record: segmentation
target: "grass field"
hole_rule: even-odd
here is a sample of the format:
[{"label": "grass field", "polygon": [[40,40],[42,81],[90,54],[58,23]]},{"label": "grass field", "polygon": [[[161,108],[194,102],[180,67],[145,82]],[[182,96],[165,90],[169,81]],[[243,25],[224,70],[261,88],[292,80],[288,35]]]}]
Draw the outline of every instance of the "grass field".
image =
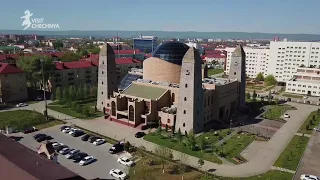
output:
[{"label": "grass field", "polygon": [[276,161],[274,165],[275,166],[284,168],[292,170],[296,170],[296,169],[303,154],[308,143],[309,139],[308,137],[296,136],[294,136],[287,146]]},{"label": "grass field", "polygon": [[[317,111],[313,112],[312,112],[305,121],[298,132],[301,133],[310,134],[314,131],[313,128],[318,126],[320,122],[320,116]],[[312,122],[313,118],[314,115],[315,117],[315,118],[313,122],[314,123],[309,123]],[[308,130],[307,127],[307,126],[309,126]]]},{"label": "grass field", "polygon": [[161,137],[155,134],[151,133],[152,134],[146,134],[148,135],[144,136],[144,140],[146,140],[153,143],[176,150],[189,155],[204,159],[205,160],[221,164],[222,162],[216,155],[212,153],[202,152],[199,150],[192,150],[188,147],[183,144],[184,143],[179,143],[175,141],[173,141],[169,138],[167,138]]},{"label": "grass field", "polygon": [[34,126],[41,129],[55,125],[60,122],[54,121],[56,120],[50,121],[46,121],[44,115],[34,111],[22,110],[18,110],[16,111],[12,111],[0,112],[0,129],[4,129],[5,127],[10,126],[14,129],[19,130],[23,130],[30,127]]},{"label": "grass field", "polygon": [[[291,180],[293,178],[293,174],[279,171],[275,170],[271,170],[263,174],[256,176],[241,178],[234,178],[222,177],[220,178],[218,177],[214,179],[223,180]],[[213,178],[209,180],[214,180]]]},{"label": "grass field", "polygon": [[54,120],[40,124],[36,125],[35,127],[39,130],[44,129],[50,127],[57,126],[55,125],[63,124],[63,122],[57,120]]},{"label": "grass field", "polygon": [[288,110],[292,110],[297,109],[289,105],[272,105],[268,107],[269,109],[268,111],[263,114],[263,115],[266,119],[275,120],[280,120],[282,115]]},{"label": "grass field", "polygon": [[224,69],[208,69],[208,76],[209,76],[222,73],[224,72]]}]

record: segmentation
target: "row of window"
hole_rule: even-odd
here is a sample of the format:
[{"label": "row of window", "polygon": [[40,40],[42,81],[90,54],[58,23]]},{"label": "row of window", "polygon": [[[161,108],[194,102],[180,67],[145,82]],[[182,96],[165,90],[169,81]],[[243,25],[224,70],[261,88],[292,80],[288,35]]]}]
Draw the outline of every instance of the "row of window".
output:
[{"label": "row of window", "polygon": [[[292,86],[305,87],[306,89],[307,85],[303,85],[297,84],[299,85],[293,84],[292,85]],[[320,85],[319,87],[315,86],[313,86],[314,89],[318,89],[319,88],[320,90]],[[290,82],[289,84],[288,82],[287,86],[291,86]],[[312,88],[312,86],[308,85],[308,88]]]},{"label": "row of window", "polygon": [[[297,89],[297,90],[297,92],[300,92],[305,93],[306,91],[307,90],[303,90]],[[286,90],[290,91],[295,92],[296,90],[296,89],[292,89],[289,88]],[[316,91],[312,91],[313,94],[316,94],[317,92]],[[319,94],[320,94],[320,90],[318,93]]]}]

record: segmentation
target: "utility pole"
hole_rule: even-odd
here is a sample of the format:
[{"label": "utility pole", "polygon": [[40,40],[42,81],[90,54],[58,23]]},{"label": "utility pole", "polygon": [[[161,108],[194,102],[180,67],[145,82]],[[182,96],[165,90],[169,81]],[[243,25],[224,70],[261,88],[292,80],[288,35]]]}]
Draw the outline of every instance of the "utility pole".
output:
[{"label": "utility pole", "polygon": [[45,88],[45,84],[44,69],[44,59],[41,58],[40,60],[42,67],[42,73],[43,87],[44,98],[45,104],[45,112],[44,112],[46,120],[46,121],[50,120],[48,119],[47,104],[46,95]]}]

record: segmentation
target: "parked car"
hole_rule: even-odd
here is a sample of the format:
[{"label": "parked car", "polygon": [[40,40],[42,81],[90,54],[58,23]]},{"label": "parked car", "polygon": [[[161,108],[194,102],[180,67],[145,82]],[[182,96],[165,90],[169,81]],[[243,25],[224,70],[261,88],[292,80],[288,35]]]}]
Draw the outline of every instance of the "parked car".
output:
[{"label": "parked car", "polygon": [[18,107],[23,107],[28,106],[28,104],[24,103],[19,103],[15,106]]},{"label": "parked car", "polygon": [[57,146],[59,147],[53,148],[57,151],[55,152],[59,152],[63,149],[69,147],[66,145],[62,145],[64,144]]},{"label": "parked car", "polygon": [[70,128],[70,126],[61,126],[60,129],[60,131],[64,130],[66,128]]},{"label": "parked car", "polygon": [[109,173],[110,175],[116,178],[118,178],[122,180],[124,180],[128,177],[127,176],[125,173],[118,169],[111,169]]},{"label": "parked car", "polygon": [[53,141],[52,145],[54,149],[55,149],[60,146],[63,145],[62,143],[54,142]]},{"label": "parked car", "polygon": [[67,127],[63,129],[62,132],[67,133],[68,133],[72,130],[71,129],[70,127]]},{"label": "parked car", "polygon": [[81,130],[78,130],[74,132],[71,134],[73,137],[78,137],[84,135],[82,134],[86,134]]},{"label": "parked car", "polygon": [[36,139],[42,136],[46,136],[46,134],[39,133],[39,134],[34,135],[33,138]]},{"label": "parked car", "polygon": [[124,150],[124,143],[123,142],[119,142],[115,144],[109,149],[109,153],[114,154],[118,153]]},{"label": "parked car", "polygon": [[135,135],[136,138],[140,138],[146,135],[144,132],[137,132]]},{"label": "parked car", "polygon": [[315,127],[314,130],[318,132],[320,132],[320,127]]},{"label": "parked car", "polygon": [[95,161],[95,158],[92,156],[86,156],[86,157],[82,159],[79,163],[80,166],[81,164],[81,166],[89,164]]},{"label": "parked car", "polygon": [[73,133],[79,130],[80,129],[75,128],[71,128],[71,130],[67,133],[71,135]]},{"label": "parked car", "polygon": [[89,141],[87,140],[91,137],[90,136],[89,134],[85,134],[82,138],[81,136],[81,140],[84,141]]},{"label": "parked car", "polygon": [[290,118],[290,115],[286,114],[284,114],[284,118]]},{"label": "parked car", "polygon": [[64,156],[68,159],[71,159],[81,151],[78,149],[71,149],[69,153]]},{"label": "parked car", "polygon": [[291,99],[292,98],[287,98],[287,102],[288,100],[290,103]]},{"label": "parked car", "polygon": [[81,160],[87,156],[88,156],[88,154],[83,152],[81,152],[79,153],[72,158],[73,160],[73,162],[77,163],[81,161]]},{"label": "parked car", "polygon": [[46,135],[45,136],[41,136],[36,139],[37,142],[41,142],[45,140],[49,140],[54,139],[50,136]]},{"label": "parked car", "polygon": [[307,96],[303,96],[303,99],[308,99],[308,97]]},{"label": "parked car", "polygon": [[91,144],[92,143],[96,140],[98,139],[102,139],[100,138],[95,136],[91,136],[88,140]]},{"label": "parked car", "polygon": [[42,101],[43,99],[43,98],[39,96],[35,98],[35,101]]},{"label": "parked car", "polygon": [[122,164],[126,166],[130,166],[129,167],[134,165],[134,162],[130,160],[126,157],[121,157],[119,159],[118,157],[117,163],[118,161],[121,165]]},{"label": "parked car", "polygon": [[59,151],[60,154],[64,155],[69,153],[71,149],[70,149],[67,147],[64,148]]},{"label": "parked car", "polygon": [[104,144],[106,141],[105,139],[97,139],[92,143],[97,146],[98,145]]},{"label": "parked car", "polygon": [[39,131],[34,127],[30,128],[25,129],[23,133],[26,134],[33,133],[31,132]]},{"label": "parked car", "polygon": [[300,177],[301,180],[320,180],[320,178],[316,176],[307,174],[302,174]]}]

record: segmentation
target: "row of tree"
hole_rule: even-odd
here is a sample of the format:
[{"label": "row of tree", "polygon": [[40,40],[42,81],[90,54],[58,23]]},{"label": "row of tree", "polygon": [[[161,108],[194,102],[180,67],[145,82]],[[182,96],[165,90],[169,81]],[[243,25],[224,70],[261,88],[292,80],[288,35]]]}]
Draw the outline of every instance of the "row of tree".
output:
[{"label": "row of tree", "polygon": [[71,86],[63,88],[57,87],[53,93],[52,99],[55,100],[57,100],[62,103],[65,103],[69,101],[82,100],[91,98],[95,98],[97,95],[97,87],[95,86],[90,87],[85,85],[81,85],[77,87],[73,86]]},{"label": "row of tree", "polygon": [[274,76],[272,75],[267,75],[265,78],[262,72],[259,72],[256,77],[255,80],[259,81],[263,81],[265,82],[267,86],[275,85],[277,81],[276,80]]}]

